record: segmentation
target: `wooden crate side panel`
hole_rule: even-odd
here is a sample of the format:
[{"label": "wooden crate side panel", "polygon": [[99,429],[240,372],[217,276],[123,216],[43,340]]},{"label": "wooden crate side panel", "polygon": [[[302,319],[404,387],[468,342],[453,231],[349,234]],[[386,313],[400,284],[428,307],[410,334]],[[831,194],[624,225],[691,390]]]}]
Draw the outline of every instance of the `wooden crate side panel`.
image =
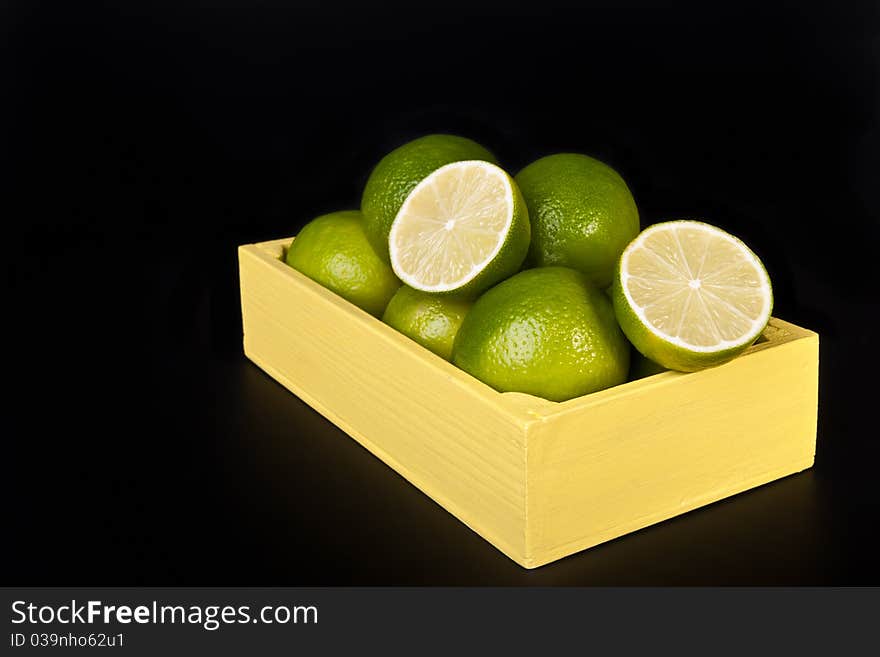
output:
[{"label": "wooden crate side panel", "polygon": [[[426,368],[439,367],[445,370],[443,374],[446,380],[468,390],[471,396],[479,398],[482,403],[492,407],[493,411],[506,415],[523,427],[536,416],[551,413],[561,405],[534,396],[515,392],[499,393],[458,368],[436,358],[420,349],[414,347],[410,340],[393,329],[383,324],[371,321],[366,330],[373,334],[375,338],[395,341],[412,353],[414,348],[416,357],[421,357]],[[363,321],[363,314],[340,298],[308,280],[281,262],[286,249],[293,238],[285,238],[239,247],[243,251],[255,256],[271,267],[277,270],[281,276],[301,281],[312,289],[308,291],[323,297],[327,303],[338,306],[348,317],[347,321]]]},{"label": "wooden crate side panel", "polygon": [[449,378],[443,361],[401,336],[385,339],[384,326],[309,280],[251,248],[239,249],[245,352],[257,365],[514,560],[523,559],[525,539],[525,451],[523,422]]},{"label": "wooden crate side panel", "polygon": [[578,411],[547,418],[529,428],[527,563],[537,566],[811,466],[815,451],[818,375],[818,336],[809,332],[807,337],[774,345],[720,367],[693,374],[665,376],[625,394]]}]

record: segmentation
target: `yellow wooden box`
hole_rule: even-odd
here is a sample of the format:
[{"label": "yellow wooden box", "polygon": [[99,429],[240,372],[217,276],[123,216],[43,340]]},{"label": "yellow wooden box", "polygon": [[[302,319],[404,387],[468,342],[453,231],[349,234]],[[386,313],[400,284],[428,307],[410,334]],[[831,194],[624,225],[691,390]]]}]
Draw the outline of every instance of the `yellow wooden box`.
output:
[{"label": "yellow wooden box", "polygon": [[818,334],[774,318],[756,345],[729,364],[695,373],[666,372],[557,404],[525,394],[497,392],[286,265],[281,258],[291,238],[238,247],[245,353],[252,361],[521,566],[536,567],[638,529],[810,467],[814,459],[817,414]]}]

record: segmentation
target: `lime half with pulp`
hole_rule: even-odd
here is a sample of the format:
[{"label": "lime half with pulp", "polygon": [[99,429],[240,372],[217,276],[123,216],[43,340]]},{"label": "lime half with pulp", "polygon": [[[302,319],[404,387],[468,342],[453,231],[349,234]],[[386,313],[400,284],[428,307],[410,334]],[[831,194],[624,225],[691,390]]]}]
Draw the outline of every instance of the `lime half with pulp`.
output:
[{"label": "lime half with pulp", "polygon": [[439,168],[422,180],[407,197],[396,216],[389,233],[389,250],[392,267],[397,277],[410,287],[427,293],[451,293],[473,296],[517,272],[527,253],[530,237],[530,227],[526,206],[514,181],[504,170],[489,162],[473,160],[452,163]]},{"label": "lime half with pulp", "polygon": [[621,327],[634,346],[645,356],[661,366],[681,371],[694,371],[729,361],[754,343],[769,321],[773,304],[772,287],[765,268],[757,256],[739,239],[714,226],[698,221],[671,221],[650,226],[626,247],[619,261],[612,293],[615,312]]}]

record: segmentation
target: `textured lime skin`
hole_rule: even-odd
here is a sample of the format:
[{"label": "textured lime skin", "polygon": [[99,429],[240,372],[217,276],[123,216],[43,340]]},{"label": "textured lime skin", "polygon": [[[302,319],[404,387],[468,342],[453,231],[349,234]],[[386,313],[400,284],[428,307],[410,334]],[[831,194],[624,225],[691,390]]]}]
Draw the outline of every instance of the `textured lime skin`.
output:
[{"label": "textured lime skin", "polygon": [[362,196],[361,209],[365,219],[367,236],[376,251],[383,260],[390,263],[388,243],[389,232],[394,219],[406,198],[419,182],[432,172],[442,166],[453,162],[467,160],[480,160],[496,163],[494,155],[476,142],[463,137],[443,134],[432,134],[411,141],[399,147],[381,159],[369,176]]},{"label": "textured lime skin", "polygon": [[286,254],[286,263],[310,278],[376,317],[381,317],[389,301],[401,284],[389,266],[376,255],[365,236],[363,219],[360,211],[341,211],[320,216],[308,223],[293,241]]},{"label": "textured lime skin", "polygon": [[639,214],[633,197],[621,176],[602,162],[582,154],[563,153],[544,157],[526,166],[515,178],[527,203],[532,227],[532,235],[528,264],[535,266],[562,265],[580,270],[596,285],[603,288],[611,283],[616,262],[625,247],[639,232]]},{"label": "textured lime skin", "polygon": [[464,319],[472,305],[471,301],[449,296],[440,296],[419,291],[403,285],[391,299],[382,318],[384,322],[442,358],[450,360],[455,337]]},{"label": "textured lime skin", "polygon": [[527,393],[553,401],[563,401],[625,382],[629,365],[630,347],[616,323],[610,301],[603,292],[589,283],[582,273],[565,267],[548,267],[523,271],[491,289],[478,299],[461,326],[453,347],[453,362],[462,369],[501,392],[513,391]]},{"label": "textured lime skin", "polygon": [[713,352],[703,352],[691,350],[665,341],[653,333],[643,324],[626,299],[622,285],[620,262],[618,263],[612,285],[612,299],[614,311],[619,325],[630,342],[643,356],[663,368],[685,372],[692,372],[726,363],[742,353],[760,336],[764,326],[741,345]]}]

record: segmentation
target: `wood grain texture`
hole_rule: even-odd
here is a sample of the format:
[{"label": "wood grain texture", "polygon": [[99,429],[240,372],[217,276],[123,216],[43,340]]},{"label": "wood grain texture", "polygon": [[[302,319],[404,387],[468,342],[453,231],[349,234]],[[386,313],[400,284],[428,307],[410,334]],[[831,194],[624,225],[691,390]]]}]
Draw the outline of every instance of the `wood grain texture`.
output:
[{"label": "wood grain texture", "polygon": [[520,565],[534,567],[811,466],[815,449],[818,372],[818,335],[774,318],[759,343],[727,365],[691,374],[666,372],[562,403],[516,393],[498,393],[287,266],[281,258],[289,239],[239,247],[245,353],[251,360]]},{"label": "wood grain texture", "polygon": [[239,250],[241,275],[245,354],[260,367],[512,558],[524,555],[525,435],[523,418],[509,412],[505,405],[480,389],[484,384],[459,378],[457,368],[280,262],[276,253],[245,246]]},{"label": "wood grain texture", "polygon": [[557,410],[528,428],[529,518],[526,562],[533,567],[811,466],[814,458],[817,410],[818,336],[774,319],[775,336],[746,355],[721,366],[689,374],[669,372],[622,386],[619,390]]}]

